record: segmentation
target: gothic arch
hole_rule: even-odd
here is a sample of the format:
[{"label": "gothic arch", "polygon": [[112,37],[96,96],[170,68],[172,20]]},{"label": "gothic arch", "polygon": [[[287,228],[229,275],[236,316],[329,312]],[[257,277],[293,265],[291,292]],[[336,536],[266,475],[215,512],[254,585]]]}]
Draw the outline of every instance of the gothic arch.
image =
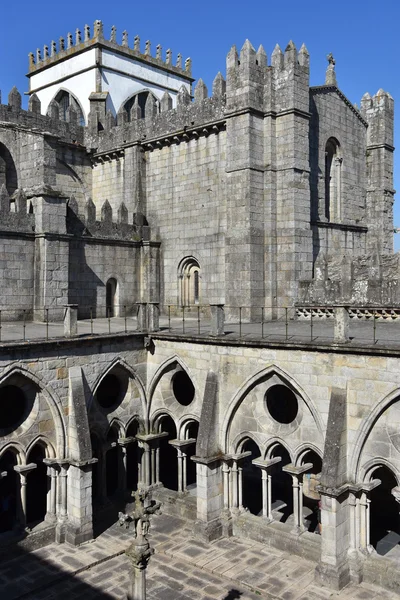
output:
[{"label": "gothic arch", "polygon": [[354,446],[354,448],[350,463],[350,480],[356,482],[359,480],[359,476],[361,457],[366,443],[375,425],[379,419],[396,401],[400,401],[400,388],[396,388],[382,399],[373,409],[364,420],[359,430]]},{"label": "gothic arch", "polygon": [[392,472],[394,476],[397,481],[397,485],[400,485],[400,473],[398,469],[389,461],[383,458],[377,457],[365,463],[360,470],[360,482],[368,482],[372,481],[374,472],[381,467],[385,467]]},{"label": "gothic arch", "polygon": [[47,403],[51,412],[54,423],[57,443],[57,450],[58,458],[63,459],[66,455],[66,426],[63,417],[62,406],[63,405],[53,389],[51,394],[45,386],[45,383],[42,378],[33,373],[25,367],[14,365],[5,372],[0,378],[0,386],[4,383],[13,375],[18,374],[30,380],[36,386],[40,389],[40,392]]},{"label": "gothic arch", "polygon": [[122,101],[117,113],[117,115],[121,113],[122,110],[125,110],[128,115],[128,121],[130,121],[130,111],[135,101],[136,96],[138,98],[140,109],[141,107],[141,118],[145,118],[145,112],[144,107],[148,97],[150,95],[152,96],[155,102],[157,107],[157,111],[159,111],[160,102],[158,98],[150,88],[142,88],[133,93],[124,100]]},{"label": "gothic arch", "polygon": [[300,466],[303,458],[309,451],[313,452],[319,456],[323,460],[323,454],[321,450],[315,445],[311,443],[304,443],[299,446],[294,452],[295,459],[293,464],[296,466]]},{"label": "gothic arch", "polygon": [[13,451],[16,456],[18,465],[26,465],[26,452],[21,443],[15,441],[11,441],[4,445],[0,450],[0,460],[4,454],[8,451]]},{"label": "gothic arch", "polygon": [[[73,100],[76,104],[81,113],[80,115],[78,110],[77,112],[78,118],[78,124],[83,126],[87,123],[87,119],[85,113],[81,104],[76,96],[69,89],[64,87],[60,87],[54,95],[49,103],[48,107],[54,102],[59,106],[60,112],[60,119],[65,121],[66,120],[64,115],[61,115],[62,109],[59,103],[61,101],[56,99],[63,94],[68,94],[69,98]],[[50,109],[48,108],[47,111]]]},{"label": "gothic arch", "polygon": [[262,445],[261,441],[257,439],[257,436],[250,432],[244,431],[236,437],[232,444],[235,453],[241,453],[243,447],[249,440],[253,442],[257,445],[260,450],[262,456]]},{"label": "gothic arch", "polygon": [[285,449],[289,456],[291,460],[291,461],[293,465],[293,452],[292,452],[287,444],[282,438],[278,437],[274,437],[269,440],[268,441],[265,452],[264,459],[268,459],[271,458],[273,452],[276,447],[281,446]]},{"label": "gothic arch", "polygon": [[107,375],[116,367],[118,367],[126,371],[129,376],[134,380],[138,388],[140,397],[143,414],[143,419],[145,419],[147,411],[146,402],[146,396],[145,387],[140,377],[134,368],[132,368],[122,357],[117,357],[108,365],[96,379],[94,385],[93,383],[92,392],[89,408],[90,409],[98,388],[100,384]]},{"label": "gothic arch", "polygon": [[30,451],[37,445],[41,445],[44,449],[46,454],[46,458],[56,458],[56,453],[54,447],[50,441],[43,435],[39,435],[33,439],[29,444],[26,449],[26,453],[27,461],[29,461],[29,457]]},{"label": "gothic arch", "polygon": [[110,421],[110,422],[108,427],[106,431],[105,438],[107,439],[108,436],[110,432],[114,428],[118,430],[118,437],[121,438],[125,437],[125,428],[121,420],[115,417]]},{"label": "gothic arch", "polygon": [[172,413],[172,412],[165,408],[164,408],[157,410],[152,417],[150,431],[154,432],[158,432],[158,428],[163,417],[167,417],[171,418],[175,425],[176,429],[177,429],[176,421]]},{"label": "gothic arch", "polygon": [[221,433],[223,444],[226,452],[228,452],[230,426],[231,426],[234,416],[239,407],[249,392],[262,382],[265,378],[276,375],[278,379],[282,381],[282,384],[292,389],[295,393],[299,395],[310,412],[317,427],[319,433],[323,438],[323,429],[321,419],[315,407],[309,397],[301,386],[288,374],[276,365],[270,365],[247,378],[231,400],[229,404],[222,424]]},{"label": "gothic arch", "polygon": [[190,379],[193,383],[195,390],[199,389],[195,383],[195,379],[192,374],[190,370],[181,358],[176,355],[174,355],[163,362],[157,369],[152,378],[148,387],[148,411],[150,416],[150,413],[153,397],[159,383],[164,374],[168,372],[169,368],[175,364],[185,371]]},{"label": "gothic arch", "polygon": [[177,430],[178,438],[181,439],[187,439],[187,431],[191,424],[195,423],[199,424],[199,416],[194,415],[190,414],[186,414],[182,420],[178,421]]}]

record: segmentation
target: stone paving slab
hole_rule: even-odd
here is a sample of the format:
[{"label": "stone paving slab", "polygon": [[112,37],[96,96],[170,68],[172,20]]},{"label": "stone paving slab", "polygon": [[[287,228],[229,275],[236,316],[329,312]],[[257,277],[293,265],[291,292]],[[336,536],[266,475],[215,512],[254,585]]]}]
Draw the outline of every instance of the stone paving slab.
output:
[{"label": "stone paving slab", "polygon": [[[148,600],[255,600],[261,598],[268,600],[398,600],[399,595],[368,584],[350,586],[338,593],[314,584],[315,564],[302,558],[272,549],[268,549],[260,543],[235,538],[223,539],[209,544],[191,537],[191,524],[175,517],[154,516],[151,537],[156,553],[151,559],[148,571]],[[0,600],[34,599],[39,600],[79,600],[95,598],[102,600],[125,599],[129,580],[129,562],[124,552],[131,540],[131,533],[115,524],[93,542],[85,544],[78,548],[54,544],[27,554],[4,561],[0,566]]]}]

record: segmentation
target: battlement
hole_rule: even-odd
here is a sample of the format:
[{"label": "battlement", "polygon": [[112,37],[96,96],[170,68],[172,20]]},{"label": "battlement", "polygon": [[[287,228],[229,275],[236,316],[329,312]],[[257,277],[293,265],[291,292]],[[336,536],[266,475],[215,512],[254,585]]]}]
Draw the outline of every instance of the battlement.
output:
[{"label": "battlement", "polygon": [[92,36],[89,25],[85,25],[83,34],[77,27],[75,34],[68,33],[66,38],[60,37],[58,43],[53,40],[50,45],[43,46],[43,52],[39,49],[29,54],[29,70],[28,77],[48,67],[94,47],[103,47],[162,69],[191,80],[191,59],[187,58],[184,62],[181,54],[178,53],[174,66],[171,48],[167,50],[163,60],[161,46],[157,44],[155,56],[151,55],[151,43],[148,39],[145,43],[144,53],[140,50],[140,36],[134,36],[133,47],[129,47],[128,34],[126,30],[122,32],[121,44],[117,42],[117,31],[115,25],[111,29],[110,40],[105,39],[102,20],[95,20]]},{"label": "battlement", "polygon": [[29,99],[28,110],[22,109],[22,98],[20,93],[16,87],[13,87],[8,96],[8,100],[7,104],[2,104],[1,92],[0,95],[0,120],[3,126],[29,129],[37,131],[40,130],[45,132],[49,136],[53,135],[67,143],[78,145],[83,144],[84,140],[84,128],[78,124],[76,112],[72,110],[69,111],[69,121],[61,120],[58,113],[50,112],[46,115],[41,114],[41,104],[39,99],[35,93]]},{"label": "battlement", "polygon": [[[168,91],[164,93],[158,107],[150,95],[146,104],[146,118],[139,118],[133,105],[129,123],[126,111],[122,110],[118,113],[116,118],[108,111],[100,132],[98,128],[97,116],[93,115],[94,121],[89,120],[89,126],[86,131],[86,147],[95,147],[100,154],[140,140],[142,145],[149,150],[172,144],[188,141],[190,139],[217,133],[224,128],[224,118],[226,82],[219,72],[213,81],[212,96],[208,96],[208,90],[202,79],[199,79],[194,90],[194,98],[192,99],[186,87],[182,86],[177,95],[176,102],[176,108],[173,108],[172,98]],[[102,162],[105,158],[98,156],[93,156],[93,162]]]}]

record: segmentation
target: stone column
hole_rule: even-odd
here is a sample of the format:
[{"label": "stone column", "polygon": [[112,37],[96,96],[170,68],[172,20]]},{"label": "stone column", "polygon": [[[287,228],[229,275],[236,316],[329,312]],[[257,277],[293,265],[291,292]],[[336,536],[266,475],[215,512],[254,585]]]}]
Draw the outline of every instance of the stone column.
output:
[{"label": "stone column", "polygon": [[232,498],[231,509],[235,514],[243,510],[243,470],[241,465],[242,461],[250,456],[252,452],[248,451],[239,454],[231,455],[232,465],[231,474]]},{"label": "stone column", "polygon": [[157,451],[160,439],[168,436],[168,432],[161,432],[156,434],[142,434],[138,433],[136,436],[136,440],[138,441],[139,445],[143,452],[140,467],[140,482],[142,487],[148,488],[159,484],[159,466],[158,453]]},{"label": "stone column", "polygon": [[297,534],[302,533],[305,529],[303,521],[303,475],[313,467],[313,463],[306,463],[306,464],[296,467],[290,464],[282,468],[282,471],[292,475],[293,485],[293,501],[294,523],[294,528],[292,532]]},{"label": "stone column", "polygon": [[211,326],[210,335],[217,336],[224,336],[224,323],[225,319],[224,306],[223,304],[210,304],[211,314]]},{"label": "stone column", "polygon": [[22,527],[25,528],[27,521],[27,509],[26,496],[27,476],[31,471],[37,468],[37,466],[34,462],[26,465],[18,465],[14,466],[14,470],[20,475],[20,495],[19,516],[19,520]]},{"label": "stone column", "polygon": [[262,472],[262,485],[263,507],[263,517],[269,522],[273,521],[272,510],[272,487],[271,476],[270,472],[273,466],[282,460],[281,457],[276,457],[271,459],[266,460],[256,459],[252,461],[252,464],[260,468]]},{"label": "stone column", "polygon": [[370,497],[369,499],[370,492],[381,484],[380,479],[376,479],[367,483],[363,483],[360,487],[360,497],[359,502],[360,520],[359,531],[360,549],[362,553],[367,554],[374,552],[374,548],[370,544]]},{"label": "stone column", "polygon": [[196,438],[191,438],[186,440],[170,440],[168,443],[176,448],[177,452],[178,466],[178,491],[181,493],[185,493],[187,489],[187,454],[189,447],[196,443]]},{"label": "stone column", "polygon": [[230,465],[226,459],[222,464],[223,483],[224,497],[223,506],[224,504],[224,510],[229,510],[230,506]]},{"label": "stone column", "polygon": [[55,523],[57,520],[57,491],[58,471],[58,467],[56,463],[56,459],[44,459],[43,461],[47,466],[47,474],[50,479],[50,488],[49,492],[47,496],[47,512],[44,520],[51,523]]},{"label": "stone column", "polygon": [[64,327],[64,337],[70,337],[78,335],[78,328],[77,324],[78,316],[78,304],[65,304]]}]

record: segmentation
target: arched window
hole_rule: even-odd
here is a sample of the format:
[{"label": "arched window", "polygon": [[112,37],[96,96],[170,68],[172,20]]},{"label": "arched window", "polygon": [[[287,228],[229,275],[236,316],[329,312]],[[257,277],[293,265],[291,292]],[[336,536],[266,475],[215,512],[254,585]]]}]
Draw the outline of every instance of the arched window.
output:
[{"label": "arched window", "polygon": [[325,147],[325,217],[327,221],[338,222],[341,220],[341,176],[342,158],[340,152],[340,144],[335,138],[329,138]]},{"label": "arched window", "polygon": [[178,281],[180,285],[180,306],[186,306],[199,305],[200,303],[201,285],[200,287],[201,279],[200,266],[197,260],[193,257],[186,257],[180,264],[178,271]]},{"label": "arched window", "polygon": [[62,90],[56,95],[55,100],[59,106],[59,111],[60,119],[67,122],[67,111],[70,106],[74,109],[77,114],[78,122],[79,126],[85,126],[85,121],[84,117],[83,112],[76,98],[70,93],[65,90]]},{"label": "arched window", "polygon": [[148,91],[143,91],[136,94],[127,100],[124,105],[124,108],[127,113],[128,122],[132,120],[132,110],[133,108],[137,109],[137,118],[146,118],[146,103],[150,94],[153,98],[154,102],[158,105],[158,101],[156,97]]}]

